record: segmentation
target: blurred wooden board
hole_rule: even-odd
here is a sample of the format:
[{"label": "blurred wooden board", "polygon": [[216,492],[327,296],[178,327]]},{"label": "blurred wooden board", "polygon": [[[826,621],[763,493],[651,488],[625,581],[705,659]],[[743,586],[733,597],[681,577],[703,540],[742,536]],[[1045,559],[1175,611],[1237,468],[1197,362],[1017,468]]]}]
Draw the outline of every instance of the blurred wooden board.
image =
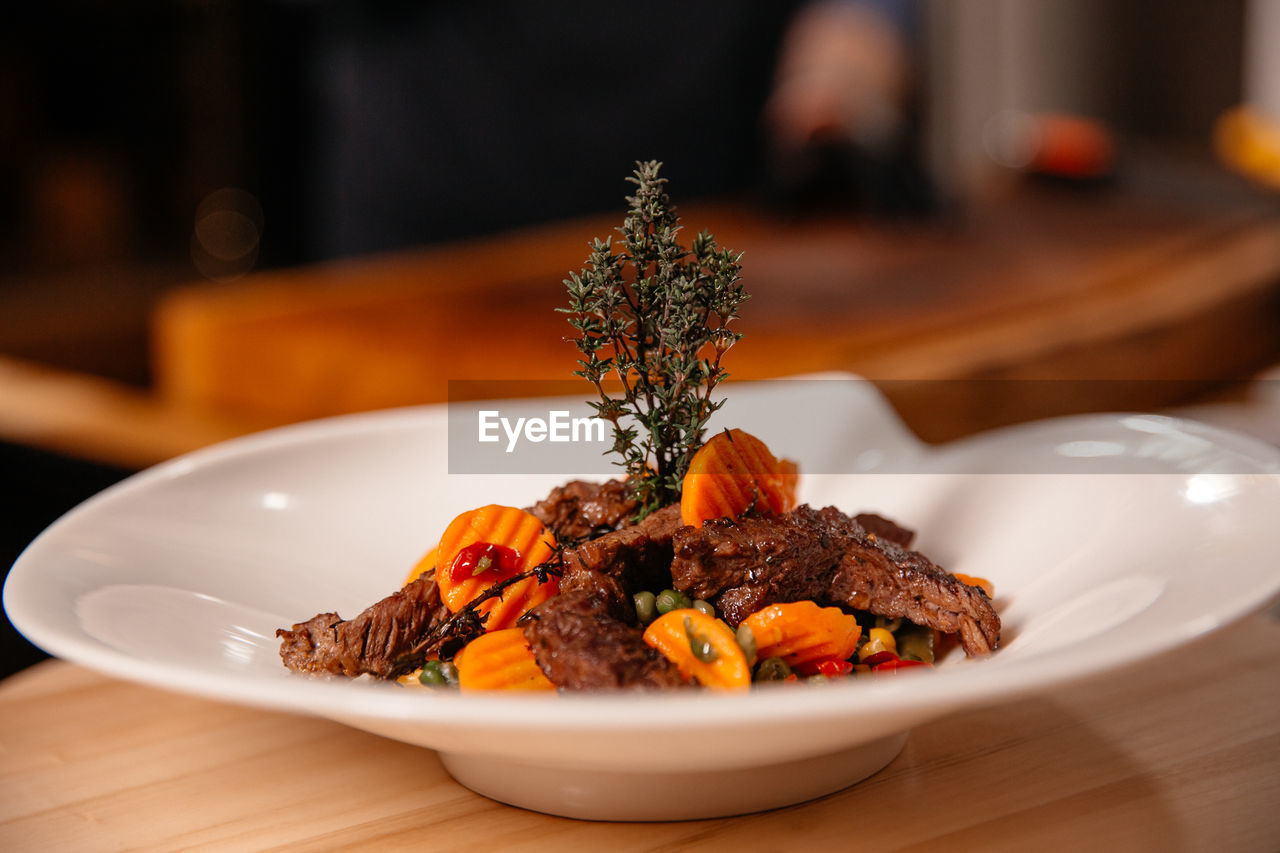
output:
[{"label": "blurred wooden board", "polygon": [[[195,449],[267,427],[273,423],[265,418],[236,417],[215,412],[194,412],[175,405],[147,391],[97,376],[63,370],[0,356],[0,437],[9,442],[37,447],[66,456],[82,458],[126,468],[142,468]],[[15,497],[20,495],[25,484],[7,483]]]},{"label": "blurred wooden board", "polygon": [[[929,439],[955,437],[999,422],[1058,413],[1020,396],[953,410],[934,405],[935,388],[912,388],[910,382],[962,379],[1172,379],[1199,382],[1242,378],[1280,356],[1280,209],[1265,203],[1203,203],[1106,187],[1089,191],[1026,187],[946,221],[885,226],[839,218],[788,222],[743,208],[689,205],[680,209],[687,232],[711,229],[722,245],[743,252],[744,275],[751,294],[739,326],[748,335],[726,360],[738,378],[774,377],[819,370],[847,370],[894,384],[890,393],[910,424]],[[155,317],[156,374],[161,397],[184,409],[286,421],[375,408],[444,401],[449,379],[507,379],[518,394],[521,380],[568,378],[576,357],[563,316],[565,274],[582,266],[591,238],[610,234],[621,214],[400,254],[254,275],[235,283],[192,286],[165,299]],[[1054,400],[1067,411],[1115,407],[1108,400]],[[1135,400],[1130,408],[1175,403],[1151,389],[1152,400]]]},{"label": "blurred wooden board", "polygon": [[[950,716],[914,729],[902,754],[883,771],[848,790],[796,807],[730,819],[640,825],[579,822],[515,809],[481,798],[450,780],[434,752],[379,738],[332,722],[212,702],[117,681],[58,660],[41,664],[0,684],[0,849],[29,850],[461,849],[494,851],[589,850],[1079,850],[1082,846],[1127,850],[1275,850],[1280,842],[1280,677],[1280,625],[1273,616],[1259,615],[1146,663],[1034,697]],[[697,744],[668,744],[686,750],[697,761]]]}]

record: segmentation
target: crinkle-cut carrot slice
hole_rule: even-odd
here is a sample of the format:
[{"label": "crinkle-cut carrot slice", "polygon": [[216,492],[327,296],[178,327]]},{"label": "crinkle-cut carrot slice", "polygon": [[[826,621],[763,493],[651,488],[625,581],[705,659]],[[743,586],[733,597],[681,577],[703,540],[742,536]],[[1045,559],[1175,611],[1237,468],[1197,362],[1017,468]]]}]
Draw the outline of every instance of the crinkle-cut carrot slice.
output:
[{"label": "crinkle-cut carrot slice", "polygon": [[989,580],[985,578],[959,573],[952,574],[963,583],[970,586],[976,586],[982,589],[986,594],[988,598],[994,598],[994,584]]},{"label": "crinkle-cut carrot slice", "polygon": [[[491,586],[549,560],[555,546],[554,537],[535,516],[518,508],[496,505],[490,505],[459,514],[446,529],[437,548],[436,576],[443,601],[451,612],[457,612]],[[504,590],[500,597],[491,598],[480,604],[477,611],[486,617],[486,631],[512,628],[521,615],[559,592],[558,580],[552,576],[544,584],[531,577],[517,582]],[[458,557],[470,547],[487,544],[514,552],[511,559],[492,559],[488,568],[459,564]]]},{"label": "crinkle-cut carrot slice", "polygon": [[854,654],[861,631],[855,617],[835,607],[820,607],[814,601],[802,601],[769,605],[744,619],[742,624],[749,626],[756,641],[758,658],[779,657],[793,667],[827,657],[846,659]]},{"label": "crinkle-cut carrot slice", "polygon": [[682,484],[681,513],[683,524],[699,527],[708,519],[739,516],[752,508],[763,514],[782,514],[795,507],[798,469],[795,463],[785,460],[780,462],[759,439],[737,428],[716,434],[694,454]]},{"label": "crinkle-cut carrot slice", "polygon": [[683,676],[709,688],[729,690],[750,688],[751,672],[744,652],[737,642],[733,630],[723,622],[693,608],[671,610],[653,621],[644,632],[643,639],[649,645],[657,649],[677,666]]},{"label": "crinkle-cut carrot slice", "polygon": [[459,687],[464,690],[554,690],[555,686],[546,676],[538,665],[521,628],[510,628],[486,633],[468,643],[455,657],[454,663],[457,668]]}]

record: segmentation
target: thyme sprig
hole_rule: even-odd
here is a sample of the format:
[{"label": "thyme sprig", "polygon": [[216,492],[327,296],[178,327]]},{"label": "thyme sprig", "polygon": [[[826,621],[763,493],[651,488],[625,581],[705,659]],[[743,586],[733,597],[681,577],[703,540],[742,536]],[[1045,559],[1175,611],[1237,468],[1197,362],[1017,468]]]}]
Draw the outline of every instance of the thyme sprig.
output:
[{"label": "thyme sprig", "polygon": [[[564,280],[569,295],[568,320],[578,335],[573,340],[582,354],[576,374],[594,384],[600,400],[589,402],[599,417],[612,423],[614,440],[609,452],[618,454],[639,505],[638,518],[679,499],[682,480],[709,419],[725,402],[711,399],[715,387],[729,375],[722,365],[723,356],[743,336],[729,327],[748,295],[740,282],[740,255],[720,248],[710,233],[701,231],[687,248],[679,244],[680,221],[665,189],[666,179],[659,176],[660,161],[638,162],[630,181],[636,187],[616,245],[613,238],[593,240],[586,267]],[[605,387],[617,384],[622,396],[611,396]]]}]

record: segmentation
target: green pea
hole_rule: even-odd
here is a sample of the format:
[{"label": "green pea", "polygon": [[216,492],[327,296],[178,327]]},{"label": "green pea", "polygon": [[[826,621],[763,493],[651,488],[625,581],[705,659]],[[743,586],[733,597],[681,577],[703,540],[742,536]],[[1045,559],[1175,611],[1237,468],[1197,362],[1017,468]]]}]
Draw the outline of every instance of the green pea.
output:
[{"label": "green pea", "polygon": [[656,597],[652,592],[646,591],[642,591],[637,593],[633,596],[637,619],[641,625],[646,625],[652,622],[657,616]]},{"label": "green pea", "polygon": [[683,606],[682,601],[685,597],[681,594],[671,589],[667,589],[659,593],[655,599],[655,607],[658,614],[665,614],[674,610],[679,609]]},{"label": "green pea", "polygon": [[426,686],[442,686],[446,684],[445,678],[441,671],[440,661],[432,660],[425,662],[419,676],[419,682]]},{"label": "green pea", "polygon": [[457,668],[452,661],[446,661],[441,663],[440,668],[441,675],[448,686],[455,687],[458,685],[459,681]]},{"label": "green pea", "polygon": [[699,660],[705,663],[710,663],[716,660],[720,655],[708,638],[695,630],[690,619],[686,616],[684,620],[685,631],[693,654]]},{"label": "green pea", "polygon": [[792,674],[791,668],[781,657],[770,657],[761,662],[755,673],[754,681],[782,681]]},{"label": "green pea", "polygon": [[708,602],[700,599],[692,601],[692,607],[713,618],[716,618],[715,607]]},{"label": "green pea", "polygon": [[735,634],[735,638],[738,644],[742,649],[747,660],[748,666],[753,666],[756,662],[758,648],[754,633],[749,626],[742,624],[738,628]]}]

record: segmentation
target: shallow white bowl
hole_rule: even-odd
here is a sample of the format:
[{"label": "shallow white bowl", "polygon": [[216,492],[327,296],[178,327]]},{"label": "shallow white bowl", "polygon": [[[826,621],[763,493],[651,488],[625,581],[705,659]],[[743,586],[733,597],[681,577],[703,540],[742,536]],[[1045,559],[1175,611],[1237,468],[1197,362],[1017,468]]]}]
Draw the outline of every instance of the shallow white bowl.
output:
[{"label": "shallow white bowl", "polygon": [[736,814],[798,802],[851,785],[893,760],[911,727],[956,709],[1000,702],[1142,659],[1209,632],[1264,604],[1280,587],[1280,450],[1195,423],[1142,415],[1091,416],[1031,424],[932,450],[915,441],[869,384],[839,379],[821,383],[764,383],[734,387],[722,421],[760,434],[777,452],[802,461],[804,500],[851,511],[876,510],[920,531],[917,547],[949,569],[993,579],[1004,624],[1003,648],[988,661],[949,658],[934,671],[821,685],[785,685],[728,697],[694,690],[658,695],[479,695],[405,689],[384,683],[315,680],[290,674],[281,665],[274,630],[331,609],[350,617],[393,590],[457,512],[488,502],[526,506],[566,477],[450,475],[447,460],[447,416],[440,406],[317,421],[228,442],[150,469],[95,497],[47,529],[16,562],[4,590],[4,606],[17,629],[51,653],[126,679],[224,700],[315,714],[435,750],[458,781],[487,796],[527,808],[579,818],[657,820]]}]

